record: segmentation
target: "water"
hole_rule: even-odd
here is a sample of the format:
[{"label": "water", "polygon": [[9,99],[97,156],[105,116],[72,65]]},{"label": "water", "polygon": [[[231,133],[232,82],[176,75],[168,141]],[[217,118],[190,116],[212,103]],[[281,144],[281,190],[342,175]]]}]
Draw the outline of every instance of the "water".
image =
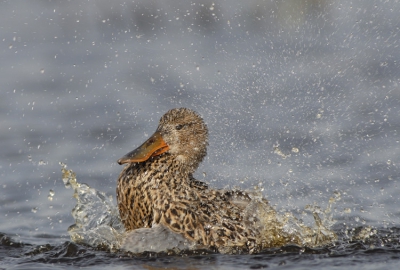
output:
[{"label": "water", "polygon": [[[198,247],[181,236],[172,232],[167,228],[160,225],[149,228],[136,229],[133,234],[126,232],[120,218],[118,209],[112,202],[112,198],[107,198],[104,193],[98,191],[85,184],[79,183],[74,172],[68,169],[66,165],[60,162],[63,181],[66,187],[74,190],[74,197],[77,202],[71,213],[76,222],[67,229],[73,242],[94,247],[99,247],[114,251],[128,251],[132,253],[142,253],[147,251],[162,252],[171,250],[175,253],[184,250],[197,250],[203,247]],[[336,201],[332,197],[328,208],[324,212],[315,207],[309,207],[315,219],[314,228],[308,227],[289,213],[282,215],[277,214],[275,210],[263,201],[260,194],[252,194],[252,200],[245,208],[244,220],[258,220],[253,222],[253,227],[258,227],[261,232],[257,244],[262,245],[262,249],[285,246],[290,244],[305,247],[317,247],[332,243],[337,240],[336,234],[329,229],[333,224],[331,213],[332,202]],[[239,252],[235,249],[223,248],[217,251],[224,254],[235,254]],[[248,253],[255,253],[253,250]]]},{"label": "water", "polygon": [[[398,1],[379,3],[360,1],[309,2],[305,1],[230,3],[221,1],[205,4],[176,1],[166,4],[114,1],[74,3],[62,1],[20,3],[16,1],[4,1],[0,4],[1,58],[0,141],[2,152],[0,159],[0,230],[1,238],[0,253],[1,267],[15,269],[74,268],[78,266],[90,268],[239,268],[333,268],[338,266],[357,269],[394,268],[398,261],[400,217],[399,207],[400,107],[398,36],[399,32]],[[95,248],[72,242],[67,229],[76,222],[70,213],[76,203],[71,189],[65,189],[58,162],[64,162],[75,171],[80,181],[114,199],[116,180],[121,169],[116,160],[142,142],[155,130],[158,120],[169,108],[188,106],[202,115],[210,129],[210,145],[207,157],[195,176],[217,188],[258,189],[281,214],[289,212],[310,227],[315,223],[312,211],[323,213],[332,197],[331,215],[334,221],[330,228],[339,236],[335,243],[309,248],[288,246],[265,250],[259,254],[223,255],[206,251],[132,255]]]}]

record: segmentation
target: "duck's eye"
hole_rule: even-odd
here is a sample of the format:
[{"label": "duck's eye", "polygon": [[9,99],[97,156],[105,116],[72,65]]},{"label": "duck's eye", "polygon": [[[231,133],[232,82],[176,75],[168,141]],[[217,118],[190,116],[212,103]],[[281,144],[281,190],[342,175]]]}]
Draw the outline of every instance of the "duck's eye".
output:
[{"label": "duck's eye", "polygon": [[180,130],[185,126],[181,124],[177,125],[175,128],[176,130]]}]

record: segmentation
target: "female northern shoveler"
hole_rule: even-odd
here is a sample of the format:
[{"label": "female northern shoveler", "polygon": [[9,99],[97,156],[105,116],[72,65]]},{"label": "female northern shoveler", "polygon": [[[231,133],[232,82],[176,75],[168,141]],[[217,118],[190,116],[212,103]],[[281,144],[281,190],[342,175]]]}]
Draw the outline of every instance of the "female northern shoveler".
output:
[{"label": "female northern shoveler", "polygon": [[[208,132],[207,127],[202,118],[195,112],[187,108],[171,109],[162,117],[155,133],[144,143],[139,147],[118,160],[119,164],[128,164],[120,174],[117,187],[117,197],[119,210],[122,221],[127,231],[143,231],[143,228],[159,228],[191,243],[195,243],[200,246],[215,248],[222,252],[230,252],[237,250],[253,252],[266,247],[280,245],[286,242],[282,235],[275,239],[266,233],[267,227],[276,222],[274,210],[270,207],[265,199],[255,198],[253,194],[237,190],[231,191],[217,190],[210,188],[204,183],[195,179],[192,175],[206,155],[208,142]],[[130,239],[131,247],[135,245],[135,241],[143,236]],[[270,214],[269,224],[265,224],[266,214]]]}]

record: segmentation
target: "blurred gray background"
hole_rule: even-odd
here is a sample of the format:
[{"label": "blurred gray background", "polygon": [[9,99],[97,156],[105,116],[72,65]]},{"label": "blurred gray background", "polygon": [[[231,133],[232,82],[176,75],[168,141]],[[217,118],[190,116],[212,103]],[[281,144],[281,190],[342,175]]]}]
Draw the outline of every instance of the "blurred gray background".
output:
[{"label": "blurred gray background", "polygon": [[400,5],[398,1],[310,1],[302,0],[280,1],[0,1],[0,73],[1,83],[0,116],[0,176],[0,231],[48,243],[48,239],[36,238],[43,235],[56,239],[67,237],[66,228],[73,223],[70,212],[75,203],[71,190],[66,190],[62,182],[59,161],[64,162],[77,173],[78,180],[115,197],[116,180],[122,167],[116,164],[117,159],[143,142],[157,127],[159,118],[169,109],[176,107],[190,107],[203,116],[210,130],[210,144],[207,158],[195,176],[219,188],[236,187],[260,190],[278,210],[294,212],[298,217],[308,219],[303,213],[304,205],[313,204],[325,208],[331,196],[338,200],[333,209],[338,225],[351,227],[360,225],[385,226],[399,225],[400,105],[399,67],[400,55]]}]

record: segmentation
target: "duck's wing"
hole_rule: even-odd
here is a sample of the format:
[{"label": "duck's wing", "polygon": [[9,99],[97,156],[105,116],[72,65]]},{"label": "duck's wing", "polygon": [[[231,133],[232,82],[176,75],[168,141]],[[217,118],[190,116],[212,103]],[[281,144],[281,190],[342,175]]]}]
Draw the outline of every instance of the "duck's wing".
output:
[{"label": "duck's wing", "polygon": [[189,184],[191,188],[194,188],[200,190],[204,190],[208,188],[208,184],[202,181],[195,179],[191,173],[189,176]]},{"label": "duck's wing", "polygon": [[244,191],[237,189],[233,189],[235,190],[221,190],[225,197],[227,199],[233,204],[239,207],[240,208],[244,209],[253,201],[258,201],[268,205],[268,200],[263,197],[255,192],[249,191]]},{"label": "duck's wing", "polygon": [[201,191],[193,189],[186,191],[191,194],[182,195],[178,200],[170,201],[165,207],[163,211],[160,211],[155,214],[155,223],[159,223],[177,233],[182,235],[189,240],[205,246],[218,248],[222,252],[226,252],[220,248],[241,247],[246,248],[248,242],[255,242],[255,235],[247,225],[243,221],[245,213],[242,208],[230,201],[230,197],[217,190],[207,189]]},{"label": "duck's wing", "polygon": [[228,200],[233,204],[240,208],[245,209],[250,202],[251,200],[251,198],[248,193],[243,191],[237,190],[231,190],[227,191],[222,191],[224,195],[224,197]]}]

